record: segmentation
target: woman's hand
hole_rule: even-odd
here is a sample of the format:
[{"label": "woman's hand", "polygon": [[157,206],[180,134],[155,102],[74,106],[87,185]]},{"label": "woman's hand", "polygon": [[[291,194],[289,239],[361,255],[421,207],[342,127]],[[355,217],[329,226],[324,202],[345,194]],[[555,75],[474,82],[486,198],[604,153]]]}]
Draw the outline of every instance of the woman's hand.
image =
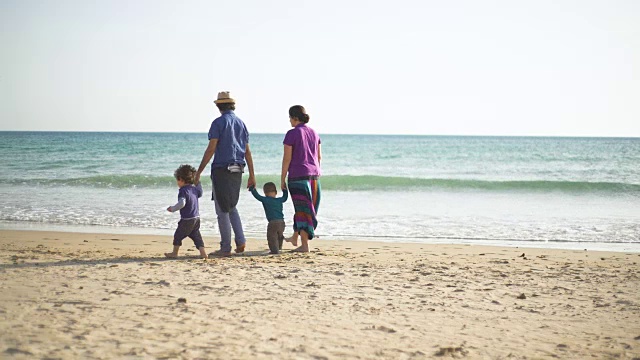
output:
[{"label": "woman's hand", "polygon": [[285,180],[281,180],[281,189],[283,190],[287,190],[286,182]]},{"label": "woman's hand", "polygon": [[201,172],[196,172],[196,174],[194,178],[194,184],[196,184],[196,185],[200,182]]}]

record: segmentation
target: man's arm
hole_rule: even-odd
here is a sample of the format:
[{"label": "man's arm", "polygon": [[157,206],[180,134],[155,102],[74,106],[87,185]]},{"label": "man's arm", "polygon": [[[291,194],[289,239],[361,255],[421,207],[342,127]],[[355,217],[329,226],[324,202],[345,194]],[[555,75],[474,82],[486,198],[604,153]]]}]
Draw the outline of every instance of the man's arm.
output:
[{"label": "man's arm", "polygon": [[284,149],[282,165],[281,178],[281,187],[283,190],[286,189],[286,178],[291,160],[292,158],[292,146],[288,145],[284,145]]},{"label": "man's arm", "polygon": [[321,143],[318,143],[318,155],[317,153],[318,160],[317,158],[319,165],[322,159]]},{"label": "man's arm", "polygon": [[202,160],[195,177],[195,182],[196,184],[200,182],[200,178],[201,174],[205,169],[211,159],[215,153],[217,146],[218,140],[219,139],[215,138],[210,140],[208,145],[203,156]]},{"label": "man's arm", "polygon": [[254,168],[251,151],[250,148],[249,143],[246,144],[245,155],[245,159],[248,167],[249,173],[249,178],[247,184],[247,188],[251,188],[251,187],[256,185],[255,179]]}]

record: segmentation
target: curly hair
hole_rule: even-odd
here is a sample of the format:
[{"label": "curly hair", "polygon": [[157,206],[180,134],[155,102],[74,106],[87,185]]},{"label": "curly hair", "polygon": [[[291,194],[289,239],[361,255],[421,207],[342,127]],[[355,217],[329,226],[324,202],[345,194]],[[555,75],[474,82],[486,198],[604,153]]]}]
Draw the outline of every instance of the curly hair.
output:
[{"label": "curly hair", "polygon": [[177,168],[174,173],[174,177],[178,180],[182,180],[183,181],[187,184],[193,184],[195,179],[196,169],[190,165],[186,164],[184,164]]}]

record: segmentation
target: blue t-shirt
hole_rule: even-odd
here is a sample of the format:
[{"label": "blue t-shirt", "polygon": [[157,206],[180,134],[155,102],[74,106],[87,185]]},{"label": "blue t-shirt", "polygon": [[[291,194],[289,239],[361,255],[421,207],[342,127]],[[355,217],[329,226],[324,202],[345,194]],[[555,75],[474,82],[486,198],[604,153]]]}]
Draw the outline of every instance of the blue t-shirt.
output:
[{"label": "blue t-shirt", "polygon": [[265,211],[266,216],[268,221],[275,220],[284,220],[283,209],[283,203],[287,201],[288,197],[288,192],[286,189],[282,190],[283,196],[278,198],[274,198],[266,196],[262,196],[257,192],[256,188],[252,186],[250,189],[254,197],[261,202]]},{"label": "blue t-shirt", "polygon": [[199,205],[198,200],[203,194],[203,189],[200,183],[195,186],[191,184],[186,185],[180,188],[178,194],[178,201],[180,202],[181,197],[185,199],[185,206],[180,209],[181,219],[190,219],[199,217]]},{"label": "blue t-shirt", "polygon": [[234,111],[226,111],[219,117],[212,122],[208,135],[209,140],[214,139],[218,139],[217,145],[212,164],[212,168],[226,167],[231,164],[237,164],[246,165],[245,158],[246,146],[249,142],[249,134],[243,121],[235,115]]}]

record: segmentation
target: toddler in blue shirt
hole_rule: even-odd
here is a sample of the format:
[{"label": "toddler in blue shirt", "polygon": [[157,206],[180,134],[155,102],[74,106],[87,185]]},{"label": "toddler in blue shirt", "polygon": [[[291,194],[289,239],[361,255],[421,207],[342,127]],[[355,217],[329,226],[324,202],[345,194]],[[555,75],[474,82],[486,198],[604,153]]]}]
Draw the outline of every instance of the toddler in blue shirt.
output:
[{"label": "toddler in blue shirt", "polygon": [[277,188],[273,182],[268,182],[263,187],[263,191],[266,196],[261,196],[257,191],[253,185],[249,188],[254,197],[262,203],[268,221],[267,232],[267,237],[269,249],[271,254],[278,254],[282,247],[284,238],[283,234],[285,226],[283,211],[283,203],[287,201],[288,197],[288,192],[286,189],[282,189],[283,194],[282,197],[277,198]]},{"label": "toddler in blue shirt", "polygon": [[180,211],[181,219],[175,232],[173,243],[173,252],[164,254],[169,258],[176,258],[183,239],[187,237],[191,238],[200,253],[200,257],[204,259],[208,258],[200,231],[199,205],[198,200],[203,194],[203,190],[200,183],[196,185],[193,184],[196,172],[195,168],[189,165],[181,165],[174,173],[179,190],[178,195],[178,201],[175,205],[167,207],[167,211],[172,212]]}]

